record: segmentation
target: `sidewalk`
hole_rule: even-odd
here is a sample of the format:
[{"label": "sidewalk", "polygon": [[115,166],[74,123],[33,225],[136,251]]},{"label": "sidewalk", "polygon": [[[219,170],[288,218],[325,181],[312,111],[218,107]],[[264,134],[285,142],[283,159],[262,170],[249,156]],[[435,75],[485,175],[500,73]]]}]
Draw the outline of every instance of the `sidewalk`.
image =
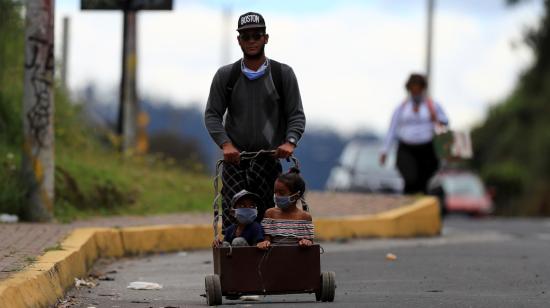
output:
[{"label": "sidewalk", "polygon": [[[124,216],[97,218],[79,221],[68,224],[46,223],[32,223],[0,224],[0,281],[25,267],[46,250],[53,248],[69,234],[73,229],[83,227],[117,227],[170,224],[196,224],[211,223],[212,213],[187,213],[183,214],[157,215],[153,216]],[[307,197],[311,212],[314,217],[337,217],[341,216],[375,214],[399,207],[410,203],[415,197],[355,194],[311,192]]]}]

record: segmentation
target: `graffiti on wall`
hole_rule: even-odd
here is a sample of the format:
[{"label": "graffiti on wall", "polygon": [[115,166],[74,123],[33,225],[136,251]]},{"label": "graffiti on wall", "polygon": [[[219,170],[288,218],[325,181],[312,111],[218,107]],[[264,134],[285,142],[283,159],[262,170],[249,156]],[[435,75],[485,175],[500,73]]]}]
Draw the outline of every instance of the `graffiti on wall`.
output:
[{"label": "graffiti on wall", "polygon": [[47,145],[48,129],[50,125],[52,109],[51,94],[53,83],[52,79],[54,67],[54,63],[53,44],[47,40],[34,36],[27,37],[28,51],[30,53],[25,64],[25,69],[30,71],[30,78],[33,94],[33,100],[32,107],[27,111],[26,115],[31,135],[41,148]]}]

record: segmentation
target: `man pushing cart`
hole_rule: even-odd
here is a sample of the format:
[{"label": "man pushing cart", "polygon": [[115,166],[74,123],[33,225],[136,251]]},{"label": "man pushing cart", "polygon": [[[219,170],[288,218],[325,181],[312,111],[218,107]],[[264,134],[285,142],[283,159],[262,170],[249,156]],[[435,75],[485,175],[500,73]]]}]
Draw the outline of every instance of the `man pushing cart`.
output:
[{"label": "man pushing cart", "polygon": [[[269,38],[264,19],[259,13],[248,12],[238,18],[238,41],[243,53],[243,58],[218,70],[213,79],[205,113],[205,125],[213,140],[223,150],[222,179],[222,193],[223,225],[224,230],[234,222],[229,212],[231,201],[235,194],[243,190],[252,191],[262,199],[262,207],[258,209],[256,221],[261,222],[266,209],[274,206],[273,197],[273,187],[276,177],[283,171],[279,159],[288,158],[292,155],[305,129],[305,118],[296,77],[291,67],[266,57],[264,50]],[[261,152],[253,158],[241,160],[240,152]]]}]

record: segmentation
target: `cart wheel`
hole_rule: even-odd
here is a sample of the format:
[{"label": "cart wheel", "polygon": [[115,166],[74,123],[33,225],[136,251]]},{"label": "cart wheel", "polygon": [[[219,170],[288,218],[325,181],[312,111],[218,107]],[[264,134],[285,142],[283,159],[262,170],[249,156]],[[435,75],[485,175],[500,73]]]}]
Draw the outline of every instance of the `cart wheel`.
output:
[{"label": "cart wheel", "polygon": [[205,284],[207,303],[210,306],[221,305],[222,303],[222,297],[221,284],[220,279],[218,275],[209,275],[205,277]]},{"label": "cart wheel", "polygon": [[319,298],[321,301],[326,302],[332,302],[334,301],[336,285],[335,282],[335,273],[333,272],[323,272],[321,275],[321,289],[319,293],[320,293],[318,297],[316,292],[316,298]]}]

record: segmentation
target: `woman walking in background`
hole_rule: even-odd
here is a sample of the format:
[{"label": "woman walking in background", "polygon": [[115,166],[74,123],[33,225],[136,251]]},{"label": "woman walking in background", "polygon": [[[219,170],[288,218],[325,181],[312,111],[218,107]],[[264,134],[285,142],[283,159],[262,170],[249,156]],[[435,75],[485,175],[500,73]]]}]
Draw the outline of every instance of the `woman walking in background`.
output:
[{"label": "woman walking in background", "polygon": [[449,122],[447,117],[440,105],[431,100],[426,94],[428,86],[426,78],[419,74],[411,74],[405,85],[408,95],[407,99],[396,108],[391,119],[391,123],[380,156],[380,164],[385,165],[388,152],[396,140],[398,142],[397,157],[397,167],[405,183],[404,194],[412,194],[421,192],[426,193],[427,183],[439,167],[439,161],[435,152],[433,142],[436,132],[447,126]]}]

